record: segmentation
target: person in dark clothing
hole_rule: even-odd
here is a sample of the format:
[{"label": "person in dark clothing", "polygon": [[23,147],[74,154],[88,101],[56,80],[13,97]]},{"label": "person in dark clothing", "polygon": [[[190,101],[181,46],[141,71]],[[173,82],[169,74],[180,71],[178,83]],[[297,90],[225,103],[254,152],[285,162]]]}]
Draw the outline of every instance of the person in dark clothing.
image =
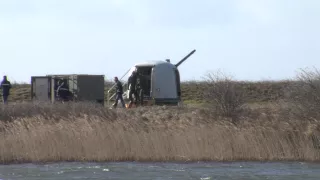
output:
[{"label": "person in dark clothing", "polygon": [[10,81],[7,80],[7,76],[3,76],[3,80],[2,80],[0,88],[2,89],[2,93],[3,101],[4,104],[7,104],[8,97],[10,94],[10,90],[12,86],[11,85]]},{"label": "person in dark clothing", "polygon": [[131,75],[128,79],[129,91],[129,98],[130,100],[129,107],[131,107],[133,103],[133,99],[132,94],[135,96],[135,100],[134,103],[137,104],[138,95],[136,87],[137,81],[137,72],[135,71],[133,71]]},{"label": "person in dark clothing", "polygon": [[114,104],[113,105],[114,108],[116,108],[119,100],[120,100],[123,108],[125,108],[125,103],[123,99],[123,88],[122,84],[118,79],[118,77],[115,77],[114,80],[116,84],[116,99]]},{"label": "person in dark clothing", "polygon": [[58,82],[57,93],[58,97],[62,102],[71,100],[73,95],[70,91],[68,86],[63,80],[59,80]]},{"label": "person in dark clothing", "polygon": [[137,76],[136,91],[138,95],[139,99],[139,102],[142,106],[143,104],[143,100],[144,90],[146,86],[146,81],[147,81],[146,77],[142,74],[139,74],[138,72]]}]

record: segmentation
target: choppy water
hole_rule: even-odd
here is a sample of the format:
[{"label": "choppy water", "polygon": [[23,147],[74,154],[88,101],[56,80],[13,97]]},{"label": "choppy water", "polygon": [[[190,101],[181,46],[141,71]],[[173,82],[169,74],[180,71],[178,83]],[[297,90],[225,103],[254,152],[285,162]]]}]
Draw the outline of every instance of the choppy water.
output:
[{"label": "choppy water", "polygon": [[109,179],[144,180],[185,179],[206,180],[227,179],[248,180],[252,179],[257,180],[263,179],[278,180],[288,180],[301,179],[305,180],[314,179],[320,179],[320,164],[306,163],[301,163],[297,162],[293,163],[258,163],[254,162],[216,163],[205,163],[201,162],[197,163],[131,163],[122,162],[118,163],[69,163],[53,164],[37,165],[33,164],[11,165],[0,165],[0,179],[7,180],[52,180],[89,179],[102,180]]}]

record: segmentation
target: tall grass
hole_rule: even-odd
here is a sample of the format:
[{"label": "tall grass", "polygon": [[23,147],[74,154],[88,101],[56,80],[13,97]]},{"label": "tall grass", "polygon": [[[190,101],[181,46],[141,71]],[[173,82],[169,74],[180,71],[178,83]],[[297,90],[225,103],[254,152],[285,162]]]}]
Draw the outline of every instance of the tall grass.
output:
[{"label": "tall grass", "polygon": [[70,161],[203,161],[209,160],[222,161],[249,160],[283,160],[320,161],[320,71],[302,71],[296,82],[289,85],[286,93],[286,98],[281,102],[273,102],[268,104],[248,105],[247,96],[240,87],[231,79],[224,76],[210,76],[203,93],[207,99],[212,102],[211,106],[194,108],[188,107],[146,107],[134,109],[116,109],[110,110],[94,104],[84,103],[49,104],[41,103],[11,103],[7,106],[0,106],[0,163],[8,163]]},{"label": "tall grass", "polygon": [[318,161],[320,157],[318,146],[318,141],[320,130],[320,124],[318,120],[308,121],[303,121],[281,111],[287,107],[279,103],[277,108],[256,107],[247,109],[238,114],[241,119],[237,124],[231,123],[230,119],[223,116],[218,116],[209,109],[181,107],[174,108],[162,107],[111,110],[90,104],[81,103],[52,105],[48,104],[38,104],[24,103],[1,108],[0,135],[0,163],[9,163],[71,161],[191,161],[210,160],[223,161],[246,160],[285,160]]}]

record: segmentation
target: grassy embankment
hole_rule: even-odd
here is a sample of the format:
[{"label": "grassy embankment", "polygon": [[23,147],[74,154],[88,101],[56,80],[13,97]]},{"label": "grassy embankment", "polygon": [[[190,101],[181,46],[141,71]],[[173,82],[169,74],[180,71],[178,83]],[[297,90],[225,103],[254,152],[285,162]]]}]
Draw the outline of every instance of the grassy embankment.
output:
[{"label": "grassy embankment", "polygon": [[[277,101],[284,98],[285,90],[292,82],[288,81],[263,81],[259,82],[237,82],[242,84],[242,87],[248,95],[250,99],[249,102],[254,103],[264,103]],[[206,86],[204,82],[189,81],[191,82],[182,82],[181,89],[182,87],[182,98],[185,103],[190,104],[201,104],[205,103],[205,102],[201,94],[202,92],[206,91]],[[12,102],[31,101],[31,89],[29,84],[13,84],[13,87],[11,91],[11,95],[8,100]],[[105,93],[105,97],[107,97],[107,92],[110,85],[106,83]]]},{"label": "grassy embankment", "polygon": [[[227,79],[215,83],[211,82],[209,86],[204,83],[197,85],[191,83],[183,85],[184,100],[191,102],[202,102],[206,98],[213,101],[209,106],[187,107],[146,107],[134,109],[121,109],[111,110],[89,104],[59,104],[61,105],[23,103],[13,104],[9,107],[0,109],[0,163],[25,162],[80,161],[186,161],[212,160],[225,161],[248,160],[283,160],[320,161],[319,139],[320,131],[319,78],[311,81],[305,79],[301,82],[267,82],[247,83],[233,82]],[[28,99],[28,88],[15,86],[12,93],[12,100]],[[201,88],[206,96],[201,95]]]}]

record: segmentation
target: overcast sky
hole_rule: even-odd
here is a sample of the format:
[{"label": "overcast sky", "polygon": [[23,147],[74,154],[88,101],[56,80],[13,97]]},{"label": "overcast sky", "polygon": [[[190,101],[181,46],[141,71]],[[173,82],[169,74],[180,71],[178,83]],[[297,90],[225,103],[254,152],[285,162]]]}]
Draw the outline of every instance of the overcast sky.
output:
[{"label": "overcast sky", "polygon": [[83,73],[88,74],[105,74],[107,79],[123,75],[125,71],[136,63],[151,60],[164,60],[169,58],[174,64],[195,48],[197,52],[179,67],[182,80],[201,80],[205,73],[219,69],[232,75],[238,80],[273,80],[293,78],[299,68],[314,67],[320,68],[320,0],[314,0],[169,0],[65,0],[0,0],[0,73],[8,75],[9,81],[30,82],[30,77],[35,75]]}]

